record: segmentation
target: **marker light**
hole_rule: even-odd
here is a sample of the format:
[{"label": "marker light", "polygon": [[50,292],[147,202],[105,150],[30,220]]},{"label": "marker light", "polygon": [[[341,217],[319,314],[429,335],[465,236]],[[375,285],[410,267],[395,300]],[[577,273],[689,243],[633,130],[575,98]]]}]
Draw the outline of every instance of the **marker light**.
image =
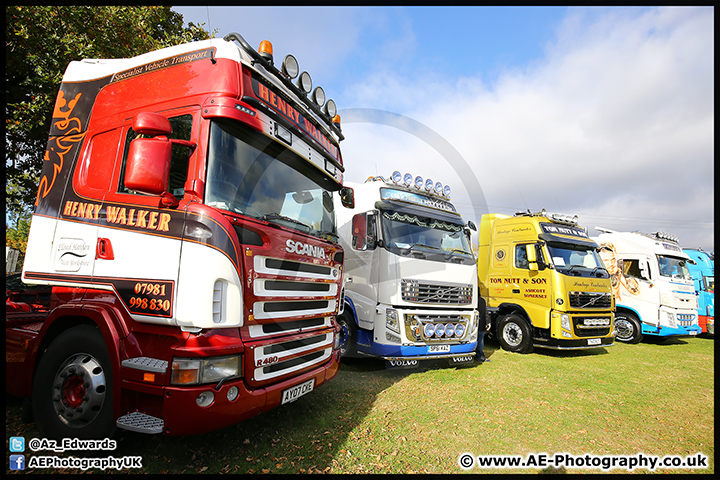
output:
[{"label": "marker light", "polygon": [[425,183],[425,189],[428,191],[432,191],[434,187],[434,182],[429,178],[428,178]]},{"label": "marker light", "polygon": [[402,180],[402,174],[398,171],[394,171],[392,175],[392,180],[394,183],[399,184]]},{"label": "marker light", "polygon": [[337,111],[336,105],[334,101],[330,98],[325,105],[324,110],[327,115],[332,118],[336,115]]},{"label": "marker light", "polygon": [[336,123],[339,128],[341,123],[341,118],[340,116],[336,114],[336,115],[332,117],[332,121],[335,125]]},{"label": "marker light", "polygon": [[271,63],[273,63],[273,47],[270,41],[263,40],[260,44],[258,52],[262,57]]},{"label": "marker light", "polygon": [[413,182],[413,178],[411,174],[407,173],[406,173],[403,178],[403,183],[407,186],[409,187],[412,183]]},{"label": "marker light", "polygon": [[287,54],[284,59],[281,68],[284,74],[288,76],[291,80],[292,79],[296,78],[299,72],[299,67],[298,63],[296,59],[292,54]]},{"label": "marker light", "polygon": [[297,85],[305,94],[309,94],[312,89],[312,80],[308,72],[304,71],[298,77]]},{"label": "marker light", "polygon": [[318,106],[322,106],[325,102],[325,93],[321,86],[319,86],[315,88],[315,89],[312,96],[313,100]]},{"label": "marker light", "polygon": [[435,191],[438,195],[442,194],[443,186],[440,182],[437,182],[435,185]]},{"label": "marker light", "polygon": [[446,197],[450,198],[451,190],[450,186],[446,185],[445,185],[444,189],[444,193]]},{"label": "marker light", "polygon": [[416,176],[415,179],[414,184],[417,189],[418,189],[422,188],[423,182],[423,180],[421,176]]}]

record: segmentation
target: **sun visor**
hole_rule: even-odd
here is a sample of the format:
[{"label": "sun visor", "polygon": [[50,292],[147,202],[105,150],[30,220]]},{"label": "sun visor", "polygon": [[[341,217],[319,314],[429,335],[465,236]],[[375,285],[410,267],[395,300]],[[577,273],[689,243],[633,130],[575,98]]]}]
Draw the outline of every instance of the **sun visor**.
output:
[{"label": "sun visor", "polygon": [[382,211],[391,210],[403,213],[412,214],[418,216],[430,217],[452,223],[464,225],[462,218],[459,214],[442,210],[429,207],[425,207],[417,205],[409,204],[405,202],[393,200],[385,200],[375,202],[375,208]]},{"label": "sun visor", "polygon": [[548,243],[559,243],[575,245],[580,245],[585,246],[591,248],[598,248],[598,244],[594,241],[586,237],[570,235],[566,236],[547,233],[543,233],[538,235],[540,239]]}]

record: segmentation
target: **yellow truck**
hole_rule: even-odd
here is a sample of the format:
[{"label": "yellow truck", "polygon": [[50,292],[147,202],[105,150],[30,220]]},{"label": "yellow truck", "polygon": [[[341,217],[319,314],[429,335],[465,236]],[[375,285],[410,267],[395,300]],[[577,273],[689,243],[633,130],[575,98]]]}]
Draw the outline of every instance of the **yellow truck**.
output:
[{"label": "yellow truck", "polygon": [[613,312],[615,307],[610,276],[597,251],[598,245],[588,237],[587,230],[577,225],[577,217],[548,213],[544,210],[538,213],[520,212],[512,216],[500,214],[486,214],[482,216],[479,229],[478,268],[481,311],[485,309],[485,317],[489,333],[495,336],[504,350],[522,353],[532,352],[533,347],[557,349],[585,349],[612,346],[614,342],[614,329]]}]

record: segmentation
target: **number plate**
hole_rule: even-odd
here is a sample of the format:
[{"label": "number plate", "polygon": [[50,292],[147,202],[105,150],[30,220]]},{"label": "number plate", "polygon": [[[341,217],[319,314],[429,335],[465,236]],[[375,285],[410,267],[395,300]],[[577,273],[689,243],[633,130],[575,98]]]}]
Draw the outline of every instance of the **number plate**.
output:
[{"label": "number plate", "polygon": [[450,353],[450,345],[429,345],[428,348],[428,352],[429,354],[438,353]]},{"label": "number plate", "polygon": [[694,336],[692,335],[697,335],[697,331],[693,330],[694,331],[690,331],[689,334],[689,335]]},{"label": "number plate", "polygon": [[600,345],[601,343],[601,339],[599,338],[595,338],[593,339],[588,339],[588,345]]},{"label": "number plate", "polygon": [[292,402],[296,400],[300,397],[310,392],[314,389],[314,384],[315,380],[314,378],[310,380],[298,385],[283,391],[282,399],[281,404],[284,404]]}]

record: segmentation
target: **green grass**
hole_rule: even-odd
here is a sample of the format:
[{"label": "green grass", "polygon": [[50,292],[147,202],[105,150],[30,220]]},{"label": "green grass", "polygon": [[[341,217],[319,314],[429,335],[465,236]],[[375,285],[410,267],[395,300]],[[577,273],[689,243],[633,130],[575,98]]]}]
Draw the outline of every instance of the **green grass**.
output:
[{"label": "green grass", "polygon": [[[492,341],[485,342],[490,363],[454,368],[439,365],[417,370],[385,371],[383,362],[369,358],[344,362],[335,380],[294,402],[217,432],[189,437],[163,437],[120,432],[118,450],[98,453],[97,457],[141,455],[145,473],[464,473],[457,460],[464,451],[477,455],[527,455],[531,453],[569,453],[575,455],[693,455],[699,451],[709,458],[708,470],[660,469],[655,472],[688,473],[714,473],[714,338],[681,338],[578,352],[537,351],[524,356],[503,351]],[[6,436],[40,437],[34,425],[19,422],[21,401],[7,395]],[[475,468],[468,473],[509,473],[542,472],[541,468],[499,470]],[[602,473],[601,469],[571,469],[567,472]]]}]

